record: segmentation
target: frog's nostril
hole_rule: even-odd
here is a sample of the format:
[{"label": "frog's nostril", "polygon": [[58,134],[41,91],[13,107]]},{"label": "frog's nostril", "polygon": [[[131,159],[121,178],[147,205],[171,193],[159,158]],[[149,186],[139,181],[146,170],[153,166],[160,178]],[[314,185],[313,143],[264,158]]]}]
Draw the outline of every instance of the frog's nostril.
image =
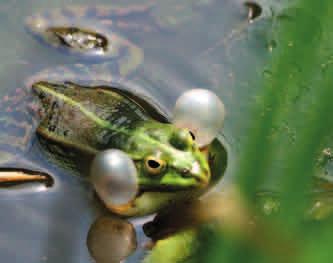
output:
[{"label": "frog's nostril", "polygon": [[185,168],[180,171],[180,172],[183,177],[189,177],[190,173],[190,169]]}]

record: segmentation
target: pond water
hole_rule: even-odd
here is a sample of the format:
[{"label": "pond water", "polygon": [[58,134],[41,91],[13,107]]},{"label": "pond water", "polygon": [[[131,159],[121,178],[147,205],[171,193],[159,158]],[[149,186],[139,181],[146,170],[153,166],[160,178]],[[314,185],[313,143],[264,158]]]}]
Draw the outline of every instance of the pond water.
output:
[{"label": "pond water", "polygon": [[[242,150],[242,140],[246,138],[250,105],[256,98],[256,79],[263,71],[262,66],[270,54],[267,45],[273,36],[262,33],[264,28],[271,25],[271,19],[259,19],[253,28],[247,21],[247,10],[241,0],[188,0],[181,4],[175,0],[155,0],[150,10],[152,17],[146,21],[151,26],[157,26],[156,30],[148,31],[141,28],[119,30],[123,35],[144,51],[144,61],[136,72],[131,75],[130,81],[150,96],[166,110],[170,112],[178,96],[186,90],[193,88],[205,88],[213,91],[224,101],[227,111],[227,116],[223,130],[223,135],[229,147],[230,163],[220,189],[227,185],[238,155]],[[0,189],[0,262],[91,262],[85,241],[89,227],[101,211],[92,193],[91,187],[77,177],[72,176],[66,171],[50,163],[34,143],[27,151],[17,152],[14,159],[5,152],[1,153],[1,163],[5,165],[9,163],[26,167],[38,167],[54,175],[56,180],[54,187],[47,189],[26,186],[22,189]],[[25,18],[34,13],[70,5],[92,4],[86,0],[31,0],[27,1],[11,0],[0,0],[0,61],[0,96],[4,97],[17,89],[23,88],[26,79],[41,70],[59,65],[78,63],[76,56],[69,56],[40,43],[28,34],[24,27]],[[146,219],[132,219],[136,227],[139,248],[127,262],[138,262],[143,255],[142,247],[146,240],[140,227]],[[152,1],[136,0],[118,0],[111,3],[116,6],[151,5]],[[275,8],[276,3],[267,5],[267,1],[261,1],[266,3],[263,15],[269,17],[269,7]],[[3,128],[0,132],[1,144],[8,138],[6,132]],[[94,4],[109,5],[110,1],[98,0]],[[130,23],[132,18],[128,16],[126,21]],[[6,109],[0,109],[3,114]]]}]

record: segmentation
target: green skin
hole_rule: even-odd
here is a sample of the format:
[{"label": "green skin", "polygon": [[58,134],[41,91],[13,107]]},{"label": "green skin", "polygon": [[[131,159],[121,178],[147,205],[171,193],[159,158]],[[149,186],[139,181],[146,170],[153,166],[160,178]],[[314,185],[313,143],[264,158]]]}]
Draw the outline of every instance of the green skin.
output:
[{"label": "green skin", "polygon": [[198,230],[193,228],[182,230],[165,239],[158,241],[151,252],[144,259],[143,263],[153,263],[157,262],[164,263],[176,263],[185,262],[195,255],[196,250],[200,241],[198,238]]},{"label": "green skin", "polygon": [[[124,145],[123,149],[128,153],[135,162],[139,173],[139,184],[141,189],[160,189],[164,191],[190,188],[203,187],[207,186],[210,178],[209,168],[206,156],[200,151],[197,145],[191,136],[188,130],[183,129],[179,129],[170,124],[164,124],[153,121],[145,121],[134,130],[132,134]],[[152,176],[146,168],[145,160],[149,156],[164,161],[164,167],[159,173]]]}]

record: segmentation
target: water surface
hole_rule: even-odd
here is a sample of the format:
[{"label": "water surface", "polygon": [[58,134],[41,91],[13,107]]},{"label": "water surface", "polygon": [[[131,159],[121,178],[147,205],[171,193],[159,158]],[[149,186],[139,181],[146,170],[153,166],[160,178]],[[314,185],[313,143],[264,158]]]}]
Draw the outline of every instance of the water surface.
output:
[{"label": "water surface", "polygon": [[[240,0],[206,0],[188,1],[182,5],[175,0],[157,0],[152,10],[154,16],[163,28],[154,32],[138,32],[124,35],[144,50],[144,62],[140,70],[131,80],[148,94],[166,110],[171,111],[176,99],[183,91],[193,88],[207,88],[217,93],[226,105],[227,117],[223,131],[223,135],[229,146],[230,163],[226,175],[225,185],[234,168],[237,156],[242,150],[242,141],[246,137],[250,104],[255,100],[256,89],[256,76],[262,74],[262,65],[270,55],[267,44],[272,36],[262,33],[264,28],[271,25],[266,19],[258,20],[256,28],[248,25],[246,18],[246,10]],[[1,262],[90,262],[89,254],[86,245],[86,237],[90,226],[101,211],[90,186],[81,179],[70,175],[68,171],[60,168],[48,161],[35,143],[33,147],[23,154],[18,152],[19,165],[30,167],[38,167],[55,175],[56,183],[54,187],[46,190],[42,187],[11,190],[0,189],[0,254]],[[24,17],[40,11],[69,5],[88,4],[88,0],[31,0],[27,1],[9,0],[0,0],[0,33],[1,37],[0,54],[0,93],[2,97],[14,90],[23,87],[26,78],[45,68],[76,62],[76,58],[67,56],[35,41],[24,29]],[[146,240],[141,229],[142,219],[134,219],[139,241],[139,249],[127,262],[138,262],[143,254],[141,248]],[[126,5],[152,2],[142,0],[112,1],[113,5]],[[110,4],[110,1],[98,0],[93,4]],[[269,16],[269,12],[265,9],[264,15]],[[7,130],[1,130],[0,134],[5,134]]]}]

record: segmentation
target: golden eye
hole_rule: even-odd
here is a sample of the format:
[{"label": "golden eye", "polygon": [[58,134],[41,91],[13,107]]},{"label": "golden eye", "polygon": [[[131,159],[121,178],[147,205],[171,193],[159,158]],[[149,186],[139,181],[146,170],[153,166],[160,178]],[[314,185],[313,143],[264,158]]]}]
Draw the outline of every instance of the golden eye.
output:
[{"label": "golden eye", "polygon": [[155,175],[159,174],[163,170],[165,166],[165,162],[162,160],[156,158],[152,156],[150,156],[146,158],[145,162],[145,166],[149,174]]}]

